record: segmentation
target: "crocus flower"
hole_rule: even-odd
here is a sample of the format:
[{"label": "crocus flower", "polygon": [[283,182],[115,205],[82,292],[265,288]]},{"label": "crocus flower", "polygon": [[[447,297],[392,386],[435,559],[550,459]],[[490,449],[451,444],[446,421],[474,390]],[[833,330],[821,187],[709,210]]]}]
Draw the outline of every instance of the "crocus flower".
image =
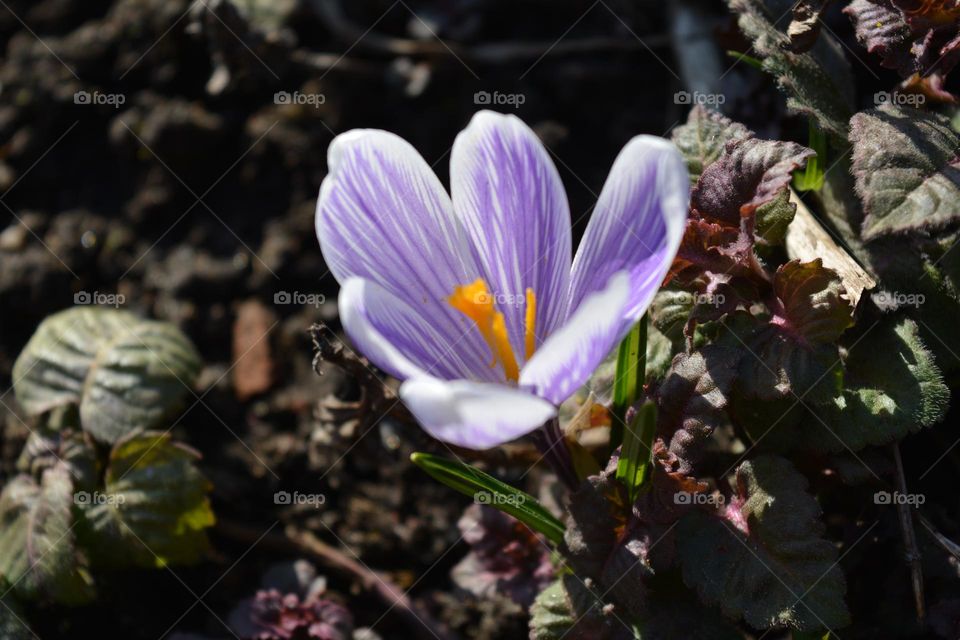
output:
[{"label": "crocus flower", "polygon": [[467,448],[485,449],[530,433],[556,416],[557,406],[577,390],[645,312],[665,276],[681,240],[688,209],[689,176],[680,152],[665,139],[642,135],[631,139],[616,158],[573,261],[570,212],[564,188],[553,162],[533,131],[516,117],[481,110],[455,139],[450,162],[451,198],[424,159],[400,137],[381,130],[353,130],[336,137],[328,151],[329,172],[321,187],[316,213],[317,235],[328,267],[341,285],[338,309],[345,332],[363,354],[383,370],[403,381],[399,396],[424,428],[435,438]]}]

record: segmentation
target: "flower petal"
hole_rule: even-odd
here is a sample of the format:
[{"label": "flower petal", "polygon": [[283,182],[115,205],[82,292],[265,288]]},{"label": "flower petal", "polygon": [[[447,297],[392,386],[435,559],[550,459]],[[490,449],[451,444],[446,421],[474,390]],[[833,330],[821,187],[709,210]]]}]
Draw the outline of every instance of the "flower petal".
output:
[{"label": "flower petal", "polygon": [[449,382],[430,378],[412,378],[401,384],[400,397],[427,432],[439,440],[470,449],[487,449],[504,443],[531,432],[556,415],[556,408],[544,400],[519,389],[500,384],[480,383],[463,380]]},{"label": "flower petal", "polygon": [[600,195],[594,212],[585,232],[573,264],[572,275],[570,314],[590,293],[604,287],[614,272],[628,270],[631,276],[631,296],[623,311],[624,322],[628,326],[640,318],[662,282],[679,246],[689,208],[690,187],[689,174],[682,156],[673,144],[661,138],[643,135],[632,139],[619,154]]},{"label": "flower petal", "polygon": [[316,228],[325,262],[342,285],[348,278],[358,276],[377,284],[394,296],[403,300],[431,326],[440,348],[453,346],[467,352],[462,359],[478,366],[469,377],[485,379],[490,376],[488,364],[491,354],[472,322],[447,304],[446,299],[456,286],[475,278],[479,270],[473,262],[466,233],[453,214],[452,204],[435,174],[412,146],[394,134],[376,130],[354,130],[334,138],[328,153],[329,172],[322,184],[316,210]]},{"label": "flower petal", "polygon": [[452,343],[417,310],[376,283],[353,276],[343,283],[338,300],[340,316],[344,330],[363,355],[386,372],[400,379],[429,376],[452,379],[483,375],[482,379],[499,380],[497,372],[489,366],[488,356],[468,341],[476,341],[477,331],[470,331],[461,338],[461,343]]},{"label": "flower petal", "polygon": [[452,204],[437,177],[417,151],[403,139],[386,131],[358,129],[336,136],[328,151],[328,174],[322,184],[316,210],[316,229],[325,261],[339,283],[351,276],[360,276],[377,283],[401,298],[418,299],[425,296],[438,300],[450,294],[454,285],[476,275],[476,269],[470,262],[470,250],[465,232],[453,214]]},{"label": "flower petal", "polygon": [[630,277],[627,271],[620,271],[612,276],[604,289],[588,294],[566,323],[549,337],[520,372],[519,385],[558,405],[564,401],[586,382],[596,368],[624,336],[631,324],[622,321],[624,313],[631,301],[631,291]]},{"label": "flower petal", "polygon": [[452,150],[450,172],[454,208],[472,241],[476,262],[480,267],[500,310],[504,313],[509,337],[519,360],[524,361],[526,289],[532,289],[536,297],[536,335],[546,337],[566,316],[571,256],[571,229],[569,208],[562,181],[548,153],[533,131],[516,116],[480,110],[472,119],[468,127],[458,135]]}]

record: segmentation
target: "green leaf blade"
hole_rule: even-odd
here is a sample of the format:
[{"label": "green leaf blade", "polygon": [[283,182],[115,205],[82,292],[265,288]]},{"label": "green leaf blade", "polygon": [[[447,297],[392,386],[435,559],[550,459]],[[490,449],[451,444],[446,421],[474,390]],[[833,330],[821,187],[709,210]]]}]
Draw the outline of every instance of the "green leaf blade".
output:
[{"label": "green leaf blade", "polygon": [[564,525],[558,520],[532,496],[503,482],[476,468],[464,463],[448,460],[439,456],[419,452],[411,455],[411,461],[436,480],[480,502],[496,508],[512,516],[532,529],[544,535],[552,542],[559,545],[563,541]]}]

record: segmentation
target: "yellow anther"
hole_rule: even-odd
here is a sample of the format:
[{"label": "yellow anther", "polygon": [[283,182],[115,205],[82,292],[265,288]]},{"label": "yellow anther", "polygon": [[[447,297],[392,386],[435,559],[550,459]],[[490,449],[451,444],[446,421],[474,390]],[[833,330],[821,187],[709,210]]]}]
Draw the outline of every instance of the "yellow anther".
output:
[{"label": "yellow anther", "polygon": [[528,361],[531,358],[536,348],[536,337],[535,333],[536,323],[536,296],[532,288],[526,288],[525,324],[525,356]]},{"label": "yellow anther", "polygon": [[499,362],[502,364],[506,379],[516,382],[519,378],[519,368],[509,338],[503,314],[495,310],[493,297],[490,293],[486,283],[481,277],[472,283],[455,287],[452,295],[447,298],[449,304],[475,322],[482,336],[490,348],[493,355],[492,368]]}]

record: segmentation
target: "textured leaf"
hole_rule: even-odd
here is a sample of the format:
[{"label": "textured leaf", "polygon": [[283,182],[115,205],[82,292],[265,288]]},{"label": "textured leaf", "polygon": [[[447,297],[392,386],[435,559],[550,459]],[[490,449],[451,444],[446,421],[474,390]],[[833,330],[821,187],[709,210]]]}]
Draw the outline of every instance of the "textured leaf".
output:
[{"label": "textured leaf", "polygon": [[532,496],[501,481],[470,465],[445,459],[441,457],[423,453],[413,453],[410,460],[439,482],[475,499],[479,496],[492,506],[510,515],[558,544],[562,541],[564,529],[562,524]]},{"label": "textured leaf", "polygon": [[81,425],[99,440],[111,443],[134,429],[158,426],[180,408],[201,366],[199,355],[186,337],[173,324],[143,320],[128,312],[94,307],[75,307],[49,317],[43,321],[16,361],[13,371],[16,397],[29,414],[36,415],[69,404],[79,405]]},{"label": "textured leaf", "polygon": [[752,50],[763,59],[763,69],[775,77],[779,86],[788,96],[787,105],[791,110],[816,120],[823,129],[839,140],[846,140],[849,119],[853,112],[853,100],[852,89],[854,84],[850,67],[836,41],[827,34],[822,34],[812,51],[804,53],[789,52],[790,38],[774,26],[773,19],[789,10],[789,5],[782,9],[779,2],[774,10],[768,9],[761,0],[727,0],[731,10],[739,15],[738,25],[752,43]]},{"label": "textured leaf", "polygon": [[903,78],[908,78],[907,85],[917,82],[931,90],[923,92],[937,99],[951,101],[953,97],[942,88],[946,75],[954,68],[960,58],[960,5],[952,1],[878,0],[854,0],[844,11],[853,21],[858,41],[871,53],[881,56],[883,65],[897,70]]},{"label": "textured leaf", "polygon": [[786,330],[797,336],[805,343],[830,343],[836,341],[853,322],[853,306],[846,298],[846,293],[841,280],[836,272],[823,266],[820,259],[805,263],[792,261],[780,266],[774,278],[774,291],[781,306],[774,321]]},{"label": "textured leaf", "polygon": [[691,470],[690,464],[697,461],[703,448],[716,428],[726,422],[725,410],[741,352],[718,345],[708,345],[701,350],[688,354],[679,354],[675,357],[669,373],[657,392],[660,414],[659,433],[665,438],[669,438],[669,449],[682,461],[680,470],[688,474]]},{"label": "textured leaf", "polygon": [[605,470],[584,480],[579,489],[571,494],[563,549],[565,556],[578,576],[593,579],[608,599],[636,616],[645,610],[647,589],[644,580],[653,574],[642,540],[622,534],[631,514],[625,487],[615,479],[618,460],[614,454]]},{"label": "textured leaf", "polygon": [[43,430],[34,430],[28,438],[17,462],[18,470],[31,476],[39,482],[45,470],[64,464],[77,491],[93,491],[98,483],[100,467],[93,441],[89,434],[69,430],[53,433]]},{"label": "textured leaf", "polygon": [[706,218],[737,227],[741,218],[752,214],[761,206],[774,200],[791,183],[793,171],[802,166],[815,152],[795,143],[751,138],[729,142],[720,158],[705,169],[691,195],[691,206]]},{"label": "textured leaf", "polygon": [[818,503],[806,492],[807,482],[786,459],[770,456],[763,456],[742,465],[737,472],[737,493],[728,506],[724,518],[702,511],[691,511],[678,525],[677,544],[684,582],[697,592],[705,603],[718,606],[728,615],[741,618],[757,629],[784,626],[801,631],[811,631],[825,628],[838,629],[847,625],[850,619],[844,602],[845,582],[842,572],[836,564],[837,552],[830,542],[821,538],[823,531]]},{"label": "textured leaf", "polygon": [[670,136],[686,160],[692,182],[696,183],[704,169],[719,158],[728,142],[754,137],[753,133],[743,125],[735,122],[715,111],[697,105],[691,109],[686,123],[675,128]]},{"label": "textured leaf", "polygon": [[[847,358],[846,390],[834,402],[822,408],[813,408],[835,434],[812,438],[808,443],[836,452],[848,448],[855,451],[869,445],[882,445],[898,440],[908,434],[933,425],[943,419],[951,395],[932,356],[919,338],[917,325],[911,320],[884,320],[853,346]],[[815,429],[822,427],[814,417],[809,425]]]},{"label": "textured leaf", "polygon": [[901,12],[895,8],[889,0],[854,0],[843,10],[853,21],[857,38],[860,43],[869,53],[881,56],[883,65],[890,68],[903,69],[904,76],[913,72],[913,60],[909,53],[910,30]]},{"label": "textured leaf", "polygon": [[568,574],[562,577],[542,591],[530,609],[530,640],[634,640],[634,631],[628,627],[629,622],[620,618],[613,610],[606,614],[603,604],[596,593],[581,582],[577,577]]},{"label": "textured leaf", "polygon": [[97,560],[111,566],[133,565],[147,567],[194,563],[200,560],[209,548],[206,531],[215,521],[207,496],[211,485],[195,466],[200,455],[188,448],[171,441],[168,434],[152,432],[134,433],[116,443],[111,451],[104,478],[104,487],[99,500],[89,500],[80,505],[90,534],[89,546],[97,552]]},{"label": "textured leaf", "polygon": [[485,505],[471,504],[457,523],[463,538],[470,547],[470,552],[451,570],[451,576],[456,585],[480,597],[490,598],[497,594],[504,594],[522,607],[529,607],[539,592],[553,580],[554,572],[551,563],[551,550],[540,537],[524,525],[501,511]]},{"label": "textured leaf", "polygon": [[18,596],[24,600],[40,600],[69,604],[80,604],[93,598],[92,580],[85,567],[85,560],[79,553],[75,544],[73,509],[74,503],[74,490],[70,474],[64,464],[44,470],[40,484],[28,475],[18,475],[6,485],[0,498],[0,577],[11,585]]},{"label": "textured leaf", "polygon": [[853,144],[853,172],[856,178],[856,188],[863,202],[866,214],[861,231],[864,240],[871,240],[884,235],[941,229],[960,220],[960,138],[945,117],[887,104],[877,109],[857,114],[851,121],[851,140]]},{"label": "textured leaf", "polygon": [[790,189],[784,189],[776,198],[758,207],[756,213],[756,232],[759,240],[765,245],[778,246],[783,244],[788,227],[795,217],[796,206],[790,199]]},{"label": "textured leaf", "polygon": [[785,330],[777,324],[737,311],[726,318],[717,339],[724,346],[742,351],[735,383],[735,394],[748,401],[754,400],[771,401],[798,397],[818,403],[827,402],[837,395],[842,387],[842,363],[836,344],[804,343],[795,332]]}]

